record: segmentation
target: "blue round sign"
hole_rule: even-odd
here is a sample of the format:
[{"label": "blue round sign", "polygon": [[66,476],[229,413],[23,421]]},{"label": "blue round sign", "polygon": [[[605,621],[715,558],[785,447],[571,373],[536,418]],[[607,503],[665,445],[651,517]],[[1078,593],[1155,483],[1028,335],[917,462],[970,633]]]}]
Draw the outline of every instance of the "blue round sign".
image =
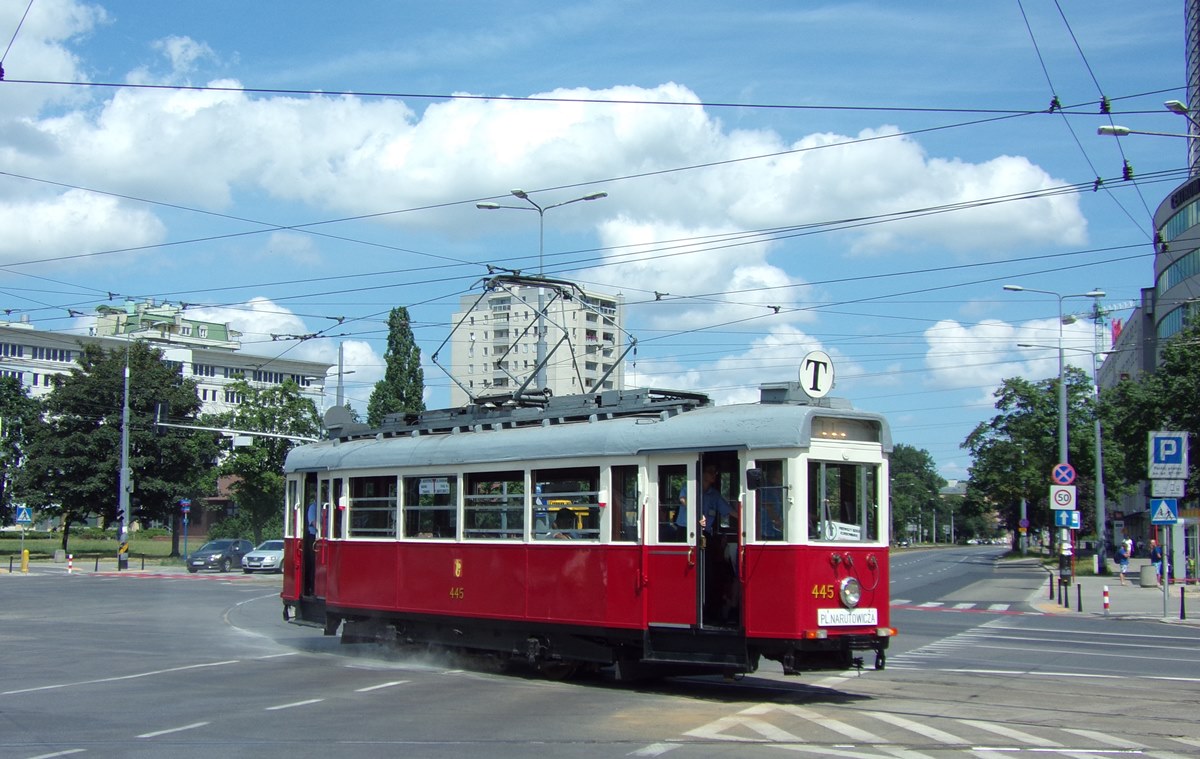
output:
[{"label": "blue round sign", "polygon": [[1076,474],[1074,468],[1068,463],[1059,463],[1052,469],[1052,478],[1055,484],[1064,485],[1071,485],[1075,480]]}]

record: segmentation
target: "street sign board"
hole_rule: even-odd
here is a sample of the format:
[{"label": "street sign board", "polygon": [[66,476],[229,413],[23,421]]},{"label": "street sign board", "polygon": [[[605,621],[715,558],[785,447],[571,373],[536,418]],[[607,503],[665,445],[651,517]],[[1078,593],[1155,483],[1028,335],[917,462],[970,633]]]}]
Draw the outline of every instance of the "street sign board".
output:
[{"label": "street sign board", "polygon": [[1052,485],[1050,488],[1050,508],[1053,510],[1074,510],[1076,507],[1076,487],[1073,485]]},{"label": "street sign board", "polygon": [[1188,474],[1188,441],[1186,432],[1157,431],[1149,433],[1149,450],[1148,479],[1186,479]]},{"label": "street sign board", "polygon": [[1178,519],[1178,503],[1176,499],[1172,498],[1164,498],[1160,499],[1150,499],[1151,524],[1158,525],[1173,525],[1177,523]]},{"label": "street sign board", "polygon": [[18,507],[16,514],[16,523],[24,525],[32,523],[31,510],[27,507]]},{"label": "street sign board", "polygon": [[1157,498],[1183,498],[1185,494],[1185,480],[1177,479],[1154,479],[1150,481],[1151,483],[1151,496]]},{"label": "street sign board", "polygon": [[1074,529],[1081,529],[1080,511],[1076,510],[1057,510],[1054,513],[1056,527]]},{"label": "street sign board", "polygon": [[1070,485],[1074,483],[1076,475],[1074,468],[1068,463],[1063,462],[1056,465],[1052,471],[1052,479],[1056,484],[1065,485]]}]

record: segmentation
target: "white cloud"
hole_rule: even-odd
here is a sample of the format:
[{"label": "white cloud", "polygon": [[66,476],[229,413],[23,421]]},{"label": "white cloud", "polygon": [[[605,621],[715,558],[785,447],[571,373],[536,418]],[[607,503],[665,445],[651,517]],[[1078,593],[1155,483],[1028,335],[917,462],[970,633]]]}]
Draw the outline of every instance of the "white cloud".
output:
[{"label": "white cloud", "polygon": [[[260,193],[335,213],[354,214],[413,207],[501,192],[519,176],[527,187],[566,185],[584,179],[653,174],[613,189],[598,215],[631,224],[687,231],[775,228],[964,202],[1057,183],[1025,158],[1002,156],[980,164],[926,157],[920,144],[888,127],[864,130],[854,137],[821,133],[790,141],[769,130],[728,130],[702,108],[571,102],[539,103],[462,99],[432,104],[419,114],[400,101],[343,97],[253,97],[237,92],[120,90],[96,110],[77,111],[30,123],[40,152],[7,145],[27,171],[45,176],[72,175],[76,183],[209,208],[226,208],[239,192]],[[1073,195],[939,215],[855,231],[856,249],[878,251],[933,245],[967,251],[1031,242],[1073,244],[1083,239],[1086,229]],[[653,88],[628,87],[535,93],[535,97],[697,102],[694,92],[670,82]],[[462,228],[461,212],[398,214],[394,223]],[[163,45],[180,68],[209,53],[201,43],[176,38]],[[664,169],[715,163],[704,170],[652,175]],[[739,158],[802,151],[749,162]],[[236,80],[216,80],[213,86],[237,88]],[[563,211],[558,219],[597,218]]]},{"label": "white cloud", "polygon": [[[1034,381],[1058,376],[1058,324],[1057,319],[1032,321],[1016,325],[997,320],[985,320],[972,325],[964,325],[952,320],[942,320],[923,333],[927,343],[926,365],[930,372],[927,384],[931,388],[954,389],[978,388],[981,400],[992,401],[992,392],[1007,378],[1020,376]],[[1067,363],[1078,367],[1091,375],[1095,328],[1090,322],[1077,321],[1063,326],[1064,355]],[[1024,349],[1021,345],[1038,346]]]},{"label": "white cloud", "polygon": [[813,350],[824,350],[833,359],[836,369],[834,395],[845,395],[854,378],[862,374],[862,367],[835,350],[822,344],[818,339],[794,327],[785,325],[773,328],[765,334],[748,341],[745,350],[721,355],[709,362],[690,354],[676,363],[669,359],[642,363],[627,369],[627,380],[631,385],[708,392],[717,403],[741,403],[758,401],[759,387],[762,383],[797,381],[802,358]]},{"label": "white cloud", "polygon": [[7,45],[13,30],[18,31],[5,58],[5,76],[3,110],[0,123],[34,116],[48,105],[82,103],[87,96],[72,88],[27,86],[15,83],[11,80],[81,81],[88,78],[82,74],[82,64],[68,46],[74,40],[90,34],[99,26],[108,22],[108,15],[102,7],[66,0],[41,0],[31,5],[24,2],[11,2],[0,4],[0,29],[5,30],[3,44]]},{"label": "white cloud", "polygon": [[[79,190],[70,190],[55,197],[35,199],[10,198],[0,204],[0,263],[44,259],[143,246],[161,242],[165,236],[165,227],[155,216],[144,210],[132,209],[110,197],[97,195]],[[73,259],[61,264],[73,269],[83,265],[109,265],[107,256],[95,259]]]}]

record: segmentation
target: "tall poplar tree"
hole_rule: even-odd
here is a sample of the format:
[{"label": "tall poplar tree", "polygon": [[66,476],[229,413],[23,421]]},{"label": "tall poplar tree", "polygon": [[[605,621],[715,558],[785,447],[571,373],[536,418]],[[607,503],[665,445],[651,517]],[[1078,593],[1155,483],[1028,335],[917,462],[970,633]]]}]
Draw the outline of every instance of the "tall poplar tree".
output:
[{"label": "tall poplar tree", "polygon": [[420,361],[420,351],[413,337],[408,312],[405,307],[395,307],[389,314],[388,346],[384,356],[386,365],[384,378],[376,383],[368,404],[367,419],[369,426],[379,426],[388,414],[403,412],[419,412],[425,409],[423,397],[424,387],[423,372]]}]

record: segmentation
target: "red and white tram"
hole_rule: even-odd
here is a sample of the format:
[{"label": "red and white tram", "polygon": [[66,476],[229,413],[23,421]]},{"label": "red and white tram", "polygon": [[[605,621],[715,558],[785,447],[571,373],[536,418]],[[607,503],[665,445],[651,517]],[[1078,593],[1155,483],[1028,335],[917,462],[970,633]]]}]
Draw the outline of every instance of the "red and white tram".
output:
[{"label": "red and white tram", "polygon": [[[617,666],[618,673],[753,672],[762,657],[780,662],[785,673],[862,667],[864,651],[875,652],[874,666],[882,669],[889,640],[888,487],[889,428],[882,416],[852,409],[844,400],[808,397],[797,382],[763,385],[759,403],[715,406],[702,396],[641,389],[548,399],[542,408],[487,408],[477,405],[391,420],[380,430],[331,429],[332,439],[295,448],[287,457],[286,566],[282,596],[285,618],[354,640],[381,639],[487,651],[526,660],[549,673],[562,674],[580,666]],[[704,469],[716,467],[715,486],[733,513],[700,527]]]}]

